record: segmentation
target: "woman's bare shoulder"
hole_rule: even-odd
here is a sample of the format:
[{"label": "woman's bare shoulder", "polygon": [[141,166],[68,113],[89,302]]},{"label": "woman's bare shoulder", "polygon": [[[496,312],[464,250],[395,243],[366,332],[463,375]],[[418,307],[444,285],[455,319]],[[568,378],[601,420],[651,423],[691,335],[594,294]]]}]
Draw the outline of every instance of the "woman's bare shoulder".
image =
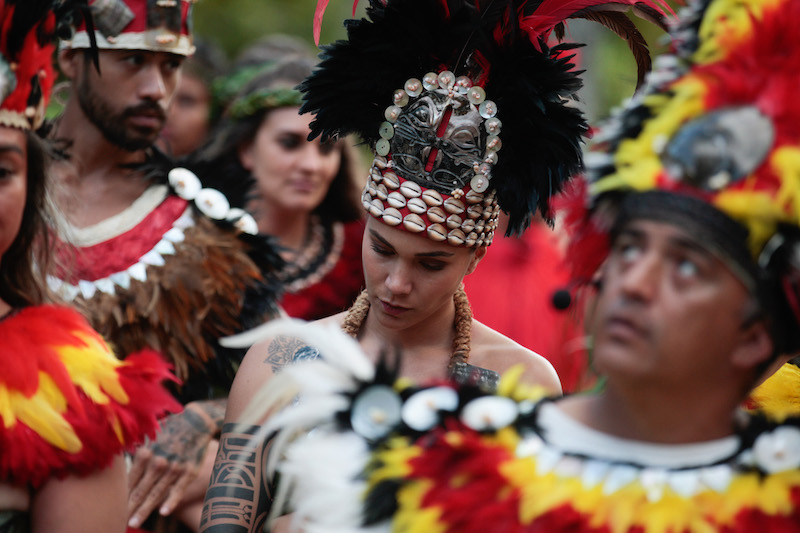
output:
[{"label": "woman's bare shoulder", "polygon": [[313,322],[313,324],[324,325],[335,325],[341,327],[347,314],[347,310],[324,318],[319,319]]},{"label": "woman's bare shoulder", "polygon": [[[226,421],[231,422],[236,421],[259,389],[286,366],[301,360],[314,359],[319,356],[319,351],[293,335],[278,332],[256,343],[249,349],[244,358],[237,373],[229,395]],[[337,320],[343,320],[343,313],[315,321],[314,324],[326,324],[333,323]],[[341,319],[337,318],[342,315]]]},{"label": "woman's bare shoulder", "polygon": [[[256,376],[274,375],[287,365],[304,359],[313,358],[316,349],[309,346],[302,340],[291,334],[283,334],[278,331],[254,344],[248,351],[242,363],[240,372],[251,373]],[[344,319],[345,313],[341,313],[311,322],[316,325],[329,325],[333,324],[340,325]]]},{"label": "woman's bare shoulder", "polygon": [[506,336],[475,320],[472,329],[472,343],[470,363],[485,368],[490,369],[502,374],[516,365],[522,365],[524,369],[522,377],[523,381],[529,384],[540,385],[555,393],[561,393],[560,381],[552,365],[545,357],[523,346]]}]

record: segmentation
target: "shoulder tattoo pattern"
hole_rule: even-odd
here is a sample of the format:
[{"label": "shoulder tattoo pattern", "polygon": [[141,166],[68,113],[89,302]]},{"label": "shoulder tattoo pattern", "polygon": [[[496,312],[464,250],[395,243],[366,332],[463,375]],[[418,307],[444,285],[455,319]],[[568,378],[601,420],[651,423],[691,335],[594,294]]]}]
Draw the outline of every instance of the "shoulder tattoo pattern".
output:
[{"label": "shoulder tattoo pattern", "polygon": [[278,372],[282,367],[299,361],[319,359],[320,354],[319,350],[304,343],[295,337],[282,335],[276,337],[269,345],[267,349],[267,356],[264,362],[272,367],[273,372]]}]

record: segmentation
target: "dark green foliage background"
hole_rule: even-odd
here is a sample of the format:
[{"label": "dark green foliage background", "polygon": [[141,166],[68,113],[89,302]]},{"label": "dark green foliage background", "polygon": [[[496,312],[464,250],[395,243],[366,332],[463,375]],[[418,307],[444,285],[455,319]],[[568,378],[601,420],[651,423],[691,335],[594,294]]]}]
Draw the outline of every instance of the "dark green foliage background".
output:
[{"label": "dark green foliage background", "polygon": [[[260,37],[275,33],[283,33],[298,36],[313,46],[312,26],[316,0],[199,0],[194,7],[195,30],[199,36],[216,41],[232,59],[247,45]],[[575,21],[570,26],[567,37],[591,45],[582,51],[582,68],[587,69],[586,84],[582,97],[585,104],[589,119],[593,123],[606,115],[611,107],[619,104],[633,93],[636,76],[634,63],[631,54],[623,41],[597,24]],[[345,36],[342,21],[352,16],[352,0],[331,0],[322,25],[321,43],[327,43]],[[662,32],[648,23],[637,23],[656,53],[662,51],[664,47],[660,44]],[[363,16],[367,0],[361,0],[356,13],[357,18]]]}]

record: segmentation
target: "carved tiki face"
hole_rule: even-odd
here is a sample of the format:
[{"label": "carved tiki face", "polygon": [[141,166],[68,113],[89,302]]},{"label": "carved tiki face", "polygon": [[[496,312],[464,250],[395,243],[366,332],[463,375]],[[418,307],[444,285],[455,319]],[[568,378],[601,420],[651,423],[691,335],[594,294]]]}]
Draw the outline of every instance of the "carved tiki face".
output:
[{"label": "carved tiki face", "polygon": [[391,146],[392,156],[397,173],[407,179],[415,181],[426,187],[447,194],[468,184],[475,173],[474,167],[482,161],[487,135],[481,126],[483,119],[475,108],[471,106],[465,96],[457,96],[451,100],[445,90],[436,90],[423,93],[419,98],[403,110],[397,120]]}]

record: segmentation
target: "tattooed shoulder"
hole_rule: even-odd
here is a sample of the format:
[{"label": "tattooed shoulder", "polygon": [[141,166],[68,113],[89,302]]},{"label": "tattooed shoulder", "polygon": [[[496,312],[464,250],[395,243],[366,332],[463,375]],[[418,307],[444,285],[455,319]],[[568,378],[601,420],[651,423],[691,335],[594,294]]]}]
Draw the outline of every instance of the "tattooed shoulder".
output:
[{"label": "tattooed shoulder", "polygon": [[273,372],[278,372],[280,369],[288,364],[303,360],[312,360],[317,358],[321,355],[316,348],[309,346],[293,336],[280,335],[271,341],[267,349],[267,356],[264,362],[272,367]]}]

